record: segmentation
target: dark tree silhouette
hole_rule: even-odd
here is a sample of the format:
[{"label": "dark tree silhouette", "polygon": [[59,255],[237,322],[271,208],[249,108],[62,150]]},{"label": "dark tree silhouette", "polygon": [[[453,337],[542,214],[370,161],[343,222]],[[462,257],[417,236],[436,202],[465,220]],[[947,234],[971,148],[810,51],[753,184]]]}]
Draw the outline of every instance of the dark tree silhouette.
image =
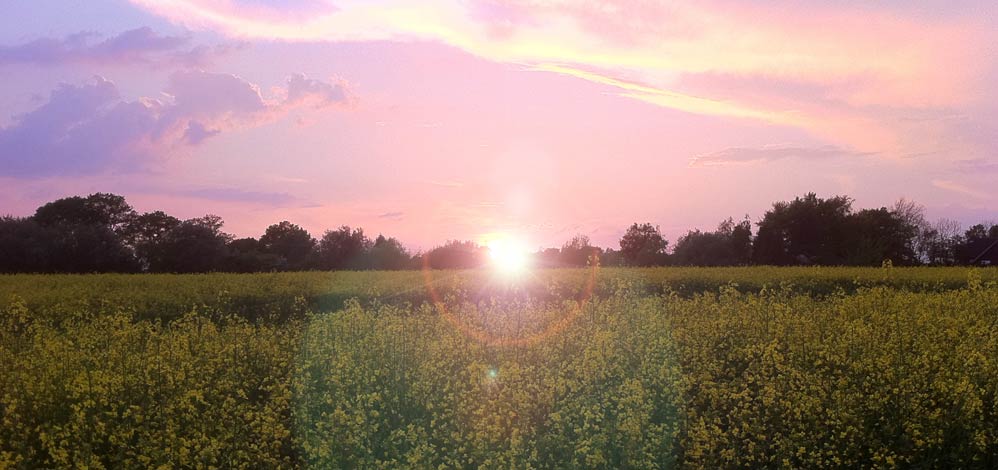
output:
[{"label": "dark tree silhouette", "polygon": [[166,232],[180,224],[180,220],[161,211],[156,211],[141,214],[135,217],[130,221],[125,229],[123,234],[129,243],[135,245],[149,242],[153,242],[160,238]]},{"label": "dark tree silhouette", "polygon": [[720,224],[715,232],[703,232],[695,230],[689,232],[678,240],[673,253],[673,260],[676,264],[698,266],[720,266],[745,265],[751,262],[752,241],[751,236],[751,224],[747,219],[737,224],[730,218]]},{"label": "dark tree silhouette", "polygon": [[264,252],[259,241],[251,237],[232,240],[228,245],[228,255],[224,264],[226,271],[237,272],[260,272],[273,271],[282,267],[285,263],[284,257],[273,254]]},{"label": "dark tree silhouette", "polygon": [[208,215],[203,217],[183,221],[163,234],[151,248],[149,255],[149,267],[151,271],[160,272],[189,273],[218,271],[227,255],[227,244],[231,237],[221,231],[222,221],[218,216]]},{"label": "dark tree silhouette", "polygon": [[776,202],[771,210],[767,211],[759,225],[758,233],[753,249],[754,261],[758,264],[781,265],[806,264],[819,264],[834,265],[843,264],[846,257],[845,237],[849,229],[847,221],[850,214],[852,200],[845,196],[837,196],[827,199],[818,198],[816,194],[810,193],[803,197],[798,197],[789,202]]},{"label": "dark tree silhouette", "polygon": [[0,218],[0,273],[22,273],[27,272],[44,273],[53,271],[52,256],[55,251],[55,234],[54,230],[43,227],[32,218],[19,218],[6,216]]},{"label": "dark tree silhouette", "polygon": [[38,208],[34,216],[35,221],[44,226],[69,225],[98,225],[107,227],[117,233],[124,228],[135,215],[134,211],[122,196],[106,193],[95,193],[85,197],[74,196],[60,199],[46,204]]},{"label": "dark tree silhouette", "polygon": [[559,267],[563,266],[561,255],[561,251],[557,248],[548,248],[539,251],[533,254],[533,259],[536,266],[546,268]]},{"label": "dark tree silhouette", "polygon": [[145,270],[150,269],[150,255],[156,250],[156,246],[162,239],[165,234],[180,224],[180,220],[161,211],[155,211],[142,214],[132,218],[123,230],[123,236],[125,240],[132,248],[140,266]]},{"label": "dark tree silhouette", "polygon": [[574,266],[576,267],[589,265],[602,254],[602,250],[592,245],[588,236],[579,234],[575,236],[561,247],[560,253],[560,264],[564,266]]},{"label": "dark tree silhouette", "polygon": [[76,196],[59,199],[39,207],[33,218],[36,223],[47,229],[49,244],[48,253],[49,265],[47,269],[58,272],[132,272],[139,269],[139,265],[121,235],[135,214],[122,196],[105,193],[96,193],[85,197]]},{"label": "dark tree silhouette", "polygon": [[318,245],[317,266],[321,269],[349,269],[356,270],[365,268],[365,258],[372,245],[371,241],[365,236],[361,228],[352,229],[348,226],[341,226],[338,230],[326,230]]},{"label": "dark tree silhouette", "polygon": [[634,223],[628,229],[619,242],[621,256],[628,265],[637,266],[645,266],[664,265],[667,259],[666,250],[669,243],[662,236],[657,226],[647,223],[642,224]]},{"label": "dark tree silhouette", "polygon": [[424,264],[430,268],[435,269],[467,269],[479,267],[485,264],[487,257],[487,249],[471,241],[455,241],[451,240],[442,246],[435,248],[424,254]]},{"label": "dark tree silhouette", "polygon": [[959,245],[952,249],[956,254],[956,261],[962,264],[970,264],[974,263],[976,258],[998,241],[998,224],[984,223],[980,223],[972,226],[966,230],[963,236],[955,242]]},{"label": "dark tree silhouette", "polygon": [[888,259],[895,265],[913,265],[919,263],[915,247],[919,227],[910,224],[899,214],[884,208],[878,209],[865,209],[849,216],[848,224],[849,228],[845,239],[847,255],[844,264],[857,265],[876,265]]},{"label": "dark tree silhouette", "polygon": [[261,251],[278,256],[283,259],[282,268],[289,270],[299,270],[307,268],[312,260],[316,246],[316,242],[308,232],[299,226],[287,221],[269,226],[259,241]]},{"label": "dark tree silhouette", "polygon": [[933,224],[926,224],[922,229],[921,240],[924,253],[924,263],[931,265],[951,265],[958,264],[960,260],[960,249],[964,244],[964,240],[960,232],[960,226],[958,222],[948,219],[940,219]]},{"label": "dark tree silhouette", "polygon": [[54,241],[50,256],[52,270],[57,272],[78,273],[117,272],[135,272],[140,268],[130,249],[124,244],[119,236],[107,226],[92,224],[62,225],[54,226],[49,229]]},{"label": "dark tree silhouette", "polygon": [[413,258],[399,240],[379,234],[375,240],[367,255],[368,261],[366,264],[368,268],[379,270],[395,270],[410,269],[416,266]]},{"label": "dark tree silhouette", "polygon": [[600,257],[600,266],[625,266],[625,261],[620,251],[610,248],[606,248],[603,252]]},{"label": "dark tree silhouette", "polygon": [[981,223],[972,226],[965,231],[964,240],[967,242],[973,242],[982,240],[998,238],[998,224],[993,224]]},{"label": "dark tree silhouette", "polygon": [[[40,206],[30,218],[0,217],[0,272],[194,272],[217,271],[247,272],[312,269],[417,269],[421,267],[456,269],[480,267],[487,261],[487,250],[472,242],[451,241],[414,258],[398,239],[380,235],[372,242],[360,228],[343,227],[327,231],[318,243],[303,228],[286,221],[271,225],[260,239],[246,238],[236,240],[221,231],[222,220],[214,215],[183,221],[161,211],[137,214],[121,195],[96,193],[90,195],[65,197]],[[998,238],[998,225],[988,223],[976,224],[963,231],[957,222],[944,219],[928,224],[922,207],[903,198],[890,208],[852,210],[852,199],[842,195],[823,200],[812,193],[791,201],[775,203],[758,224],[758,233],[753,241],[749,220],[736,223],[730,217],[713,232],[690,231],[678,240],[672,255],[667,253],[668,243],[653,224],[632,224],[620,240],[620,250],[596,248],[585,235],[577,235],[560,247],[535,252],[535,267],[584,266],[598,259],[602,266],[651,266],[671,263],[708,266],[758,264],[880,265],[885,259],[899,265],[943,265],[966,264],[993,247]]]}]

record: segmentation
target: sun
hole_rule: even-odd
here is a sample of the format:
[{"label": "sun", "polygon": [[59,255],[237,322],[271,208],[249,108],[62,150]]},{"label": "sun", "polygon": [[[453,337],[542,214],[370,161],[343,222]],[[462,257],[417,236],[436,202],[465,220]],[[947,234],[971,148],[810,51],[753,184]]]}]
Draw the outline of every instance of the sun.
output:
[{"label": "sun", "polygon": [[510,238],[497,238],[487,242],[488,253],[491,264],[498,271],[507,275],[514,275],[523,273],[529,266],[530,256],[525,244],[520,241]]}]

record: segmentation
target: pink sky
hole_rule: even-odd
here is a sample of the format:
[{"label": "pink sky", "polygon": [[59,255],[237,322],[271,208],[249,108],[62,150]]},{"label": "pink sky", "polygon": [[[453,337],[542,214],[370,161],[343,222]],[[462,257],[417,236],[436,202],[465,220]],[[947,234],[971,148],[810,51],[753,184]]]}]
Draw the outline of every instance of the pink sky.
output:
[{"label": "pink sky", "polygon": [[66,195],[102,191],[124,194],[139,211],[163,209],[182,218],[217,213],[236,236],[258,236],[267,225],[287,218],[314,233],[346,224],[398,237],[413,248],[427,248],[449,239],[478,239],[489,233],[512,233],[538,246],[556,246],[579,232],[612,247],[630,222],[653,222],[673,241],[689,228],[711,228],[726,217],[759,219],[771,203],[808,192],[851,195],[859,207],[880,207],[903,197],[925,204],[931,217],[947,216],[967,223],[998,219],[998,99],[997,8],[992,2],[955,2],[705,1],[701,2],[484,0],[439,2],[367,1],[102,0],[75,4],[45,0],[7,4],[0,25],[0,162],[0,212],[27,216],[41,203]]}]

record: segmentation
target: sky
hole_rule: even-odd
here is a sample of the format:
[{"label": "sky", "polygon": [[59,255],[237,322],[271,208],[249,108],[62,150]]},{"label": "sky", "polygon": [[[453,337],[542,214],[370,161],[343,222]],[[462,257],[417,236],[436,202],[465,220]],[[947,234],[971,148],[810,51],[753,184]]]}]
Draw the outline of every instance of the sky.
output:
[{"label": "sky", "polygon": [[288,219],[318,235],[344,224],[399,238],[412,249],[426,249],[452,239],[477,240],[508,233],[537,246],[558,246],[578,233],[603,246],[614,246],[631,222],[655,223],[671,242],[691,228],[711,229],[728,217],[758,221],[772,203],[808,193],[853,196],[857,208],[889,206],[902,197],[924,204],[929,218],[949,217],[965,224],[998,220],[998,6],[992,1],[711,0],[684,2],[637,0],[468,0],[415,2],[408,0],[0,0],[0,213],[23,216],[55,198],[101,191],[124,195],[138,211],[164,210],[183,219],[214,213],[225,219],[224,230],[238,236],[259,236],[269,224]]}]

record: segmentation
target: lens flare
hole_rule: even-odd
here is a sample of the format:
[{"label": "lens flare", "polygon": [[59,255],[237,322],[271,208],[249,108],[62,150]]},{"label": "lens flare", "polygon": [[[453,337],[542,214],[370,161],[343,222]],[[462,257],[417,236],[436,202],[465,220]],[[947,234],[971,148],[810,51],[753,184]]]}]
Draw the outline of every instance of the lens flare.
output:
[{"label": "lens flare", "polygon": [[501,238],[489,241],[487,245],[490,261],[493,267],[503,274],[510,275],[522,274],[529,266],[530,254],[525,244],[514,239],[508,238]]}]

